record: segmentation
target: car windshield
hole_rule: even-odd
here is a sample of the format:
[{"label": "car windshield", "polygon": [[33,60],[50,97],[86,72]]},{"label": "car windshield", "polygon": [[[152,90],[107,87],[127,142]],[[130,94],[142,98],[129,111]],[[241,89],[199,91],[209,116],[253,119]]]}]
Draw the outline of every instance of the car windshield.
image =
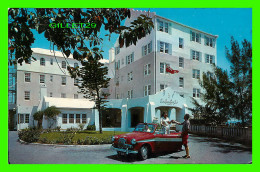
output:
[{"label": "car windshield", "polygon": [[151,124],[138,124],[135,129],[134,131],[144,132],[153,133],[155,129],[155,125]]}]

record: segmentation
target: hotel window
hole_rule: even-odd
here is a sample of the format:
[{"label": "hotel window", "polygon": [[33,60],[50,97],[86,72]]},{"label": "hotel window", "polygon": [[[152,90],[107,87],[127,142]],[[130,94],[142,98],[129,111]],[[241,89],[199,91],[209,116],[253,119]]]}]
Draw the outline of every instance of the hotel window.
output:
[{"label": "hotel window", "polygon": [[62,114],[62,122],[63,124],[67,124],[67,114]]},{"label": "hotel window", "polygon": [[192,78],[199,79],[200,79],[200,70],[194,69],[193,68]]},{"label": "hotel window", "polygon": [[25,91],[24,94],[24,99],[26,100],[30,100],[30,91]]},{"label": "hotel window", "polygon": [[215,39],[214,38],[210,38],[206,36],[205,37],[205,45],[208,46],[213,47],[214,49],[215,45]]},{"label": "hotel window", "polygon": [[193,97],[195,98],[199,98],[200,96],[200,89],[193,88]]},{"label": "hotel window", "polygon": [[161,62],[160,65],[160,73],[162,74],[169,73],[167,72],[166,71],[166,67],[169,66],[170,68],[170,64]]},{"label": "hotel window", "polygon": [[158,31],[163,31],[164,30],[163,26],[163,22],[162,21],[158,21]]},{"label": "hotel window", "polygon": [[[134,51],[133,53],[127,56],[126,57],[126,64],[131,64],[134,60]],[[119,62],[120,64],[120,61]]]},{"label": "hotel window", "polygon": [[150,71],[151,64],[148,64],[144,65],[144,76],[150,75],[151,73],[151,69]]},{"label": "hotel window", "polygon": [[69,123],[74,123],[74,114],[69,114]]},{"label": "hotel window", "polygon": [[184,42],[183,38],[179,38],[179,48],[184,48]]},{"label": "hotel window", "polygon": [[128,90],[128,98],[131,99],[133,98],[133,90]]},{"label": "hotel window", "polygon": [[66,94],[65,93],[61,93],[61,98],[66,98]]},{"label": "hotel window", "polygon": [[61,77],[62,79],[62,85],[66,85],[66,77]]},{"label": "hotel window", "polygon": [[50,75],[50,81],[53,82],[53,75]]},{"label": "hotel window", "polygon": [[24,114],[19,114],[18,124],[19,123],[24,123]]},{"label": "hotel window", "polygon": [[25,122],[23,123],[29,123],[29,114],[25,114]]},{"label": "hotel window", "polygon": [[64,61],[62,61],[62,68],[66,69],[66,62]]},{"label": "hotel window", "polygon": [[183,57],[179,57],[179,67],[185,68],[184,67],[184,58]]},{"label": "hotel window", "polygon": [[29,60],[27,62],[25,61],[26,64],[31,64],[31,57],[27,59]]},{"label": "hotel window", "polygon": [[213,78],[213,73],[208,71],[206,74],[207,77],[209,78]]},{"label": "hotel window", "polygon": [[40,75],[40,83],[45,83],[45,75]]},{"label": "hotel window", "polygon": [[205,54],[205,62],[210,64],[214,64],[215,63],[214,58],[214,56],[213,55]]},{"label": "hotel window", "polygon": [[53,93],[51,91],[50,93],[50,97],[53,97]]},{"label": "hotel window", "polygon": [[133,73],[131,72],[129,73],[128,74],[128,81],[134,80],[133,79]]},{"label": "hotel window", "polygon": [[171,25],[167,22],[164,22],[160,20],[157,20],[158,22],[157,30],[160,31],[164,32],[169,33],[169,25]]},{"label": "hotel window", "polygon": [[202,34],[191,31],[191,41],[192,41],[196,42],[201,43],[201,35]]},{"label": "hotel window", "polygon": [[78,94],[74,94],[74,99],[78,99]]},{"label": "hotel window", "polygon": [[146,85],[144,88],[144,96],[152,95],[151,94],[151,85]]},{"label": "hotel window", "polygon": [[115,55],[119,54],[120,52],[120,47],[115,47]]},{"label": "hotel window", "polygon": [[80,114],[76,114],[76,123],[80,123]]},{"label": "hotel window", "polygon": [[86,114],[82,114],[82,123],[87,123]]},{"label": "hotel window", "polygon": [[184,85],[184,79],[185,78],[181,77],[179,79],[179,87],[182,87],[183,89]]},{"label": "hotel window", "polygon": [[45,59],[44,58],[40,58],[40,64],[41,66],[45,66]]},{"label": "hotel window", "polygon": [[50,61],[50,65],[53,65],[53,59],[51,57]]},{"label": "hotel window", "polygon": [[160,91],[165,89],[166,87],[167,89],[167,85],[165,84],[160,84]]},{"label": "hotel window", "polygon": [[74,68],[78,67],[78,63],[74,63]]},{"label": "hotel window", "polygon": [[159,44],[160,46],[159,51],[163,53],[171,54],[171,44],[159,41],[160,43]]},{"label": "hotel window", "polygon": [[25,73],[25,82],[31,82],[31,73]]},{"label": "hotel window", "polygon": [[142,47],[142,56],[144,56],[152,52],[152,41],[149,41],[151,42],[146,45]]},{"label": "hotel window", "polygon": [[79,82],[79,79],[75,78],[74,79],[74,86],[78,86]]},{"label": "hotel window", "polygon": [[191,56],[193,60],[201,61],[200,58],[201,60],[200,55],[201,57],[201,52],[193,50],[191,50]]}]

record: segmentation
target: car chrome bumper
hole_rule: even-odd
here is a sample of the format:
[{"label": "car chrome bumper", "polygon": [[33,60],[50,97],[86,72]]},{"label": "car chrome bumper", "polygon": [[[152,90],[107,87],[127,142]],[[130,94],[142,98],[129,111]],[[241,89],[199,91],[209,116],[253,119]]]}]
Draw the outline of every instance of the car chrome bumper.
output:
[{"label": "car chrome bumper", "polygon": [[112,146],[111,145],[111,149],[113,149],[117,151],[126,153],[127,154],[132,154],[130,153],[135,154],[139,153],[137,152],[139,151],[130,150],[129,151],[127,147],[127,149],[116,148]]}]

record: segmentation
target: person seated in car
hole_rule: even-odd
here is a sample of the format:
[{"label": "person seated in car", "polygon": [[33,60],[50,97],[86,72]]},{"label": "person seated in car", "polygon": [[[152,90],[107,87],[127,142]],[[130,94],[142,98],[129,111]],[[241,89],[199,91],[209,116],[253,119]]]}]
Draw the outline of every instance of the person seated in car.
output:
[{"label": "person seated in car", "polygon": [[149,125],[145,125],[144,130],[144,132],[151,132],[151,131],[148,126]]}]

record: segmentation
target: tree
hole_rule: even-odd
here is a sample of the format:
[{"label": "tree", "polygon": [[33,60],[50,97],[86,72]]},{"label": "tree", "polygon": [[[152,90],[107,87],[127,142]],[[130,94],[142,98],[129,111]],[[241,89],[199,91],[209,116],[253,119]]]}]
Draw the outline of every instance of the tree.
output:
[{"label": "tree", "polygon": [[42,127],[42,123],[44,112],[45,111],[36,111],[38,112],[34,113],[33,117],[35,121],[36,119],[38,121],[37,126],[38,129]]},{"label": "tree", "polygon": [[48,121],[50,123],[49,128],[52,128],[53,124],[56,123],[56,118],[61,112],[57,107],[53,106],[49,107],[44,110],[44,114]]},{"label": "tree", "polygon": [[227,71],[223,71],[222,69],[215,66],[214,67],[214,76],[210,76],[205,73],[203,73],[203,79],[199,81],[200,86],[205,90],[200,94],[203,104],[200,104],[197,100],[193,98],[192,101],[195,107],[190,109],[193,113],[199,115],[203,118],[205,119],[206,123],[211,123],[220,124],[224,122],[229,118],[231,106],[231,91],[232,85],[230,81],[228,76]]},{"label": "tree", "polygon": [[106,102],[103,97],[102,92],[102,88],[107,88],[109,83],[110,78],[106,77],[108,70],[106,66],[105,68],[103,64],[99,61],[100,57],[99,58],[97,53],[96,56],[92,58],[89,58],[88,61],[82,63],[83,67],[81,68],[78,76],[81,77],[79,87],[81,91],[85,96],[84,97],[92,100],[95,101],[95,108],[98,109],[99,115],[99,128],[101,134],[102,132],[102,116],[103,104]]},{"label": "tree", "polygon": [[232,99],[233,97],[232,107],[233,111],[232,116],[238,119],[242,119],[242,125],[245,126],[245,124],[246,120],[250,119],[252,114],[252,50],[251,43],[246,40],[242,41],[242,48],[240,48],[239,44],[232,36],[231,41],[231,52],[229,51],[227,47],[226,48],[226,55],[231,64],[231,71],[230,73],[233,85],[232,89],[233,95]]},{"label": "tree", "polygon": [[[152,19],[147,15],[140,15],[136,20],[132,21],[130,26],[126,27],[121,24],[127,17],[130,18],[130,10],[125,8],[119,9],[108,9],[104,8],[96,9],[65,9],[61,8],[51,9],[9,9],[8,13],[9,19],[8,27],[9,35],[8,34],[9,45],[8,49],[9,53],[9,64],[23,63],[23,61],[28,62],[32,54],[31,46],[35,39],[32,30],[36,30],[40,34],[44,34],[44,36],[50,43],[50,49],[55,49],[55,47],[63,53],[64,57],[69,57],[70,54],[73,54],[73,58],[81,62],[83,69],[67,66],[72,78],[86,78],[91,80],[87,82],[83,80],[82,85],[79,84],[83,94],[87,97],[95,101],[97,109],[98,109],[101,117],[101,113],[103,98],[99,94],[100,86],[108,86],[108,80],[104,77],[100,78],[99,74],[106,74],[105,69],[102,65],[98,63],[98,60],[103,59],[102,50],[102,45],[103,39],[100,33],[102,27],[103,29],[109,33],[105,35],[110,41],[111,34],[115,33],[119,35],[119,44],[121,49],[124,46],[136,45],[137,41],[150,33],[153,26]],[[95,79],[96,75],[88,75],[86,67],[84,65],[91,67],[93,71],[97,71],[97,76],[102,80],[100,81]],[[102,134],[102,120],[100,120],[100,131]],[[94,93],[89,93],[89,91],[94,91]]]},{"label": "tree", "polygon": [[234,117],[242,120],[242,125],[245,126],[246,120],[250,119],[252,114],[252,52],[251,43],[246,40],[242,41],[242,50],[239,46],[239,43],[231,36],[231,53],[226,47],[226,56],[230,62],[231,65],[230,76],[228,75],[227,71],[224,71],[220,68],[214,66],[214,77],[209,77],[205,74],[203,74],[203,80],[199,81],[200,84],[204,91],[201,95],[202,105],[197,100],[193,99],[193,103],[195,107],[190,109],[193,113],[198,114],[205,118],[207,122],[216,122],[217,124],[221,124],[231,117]]}]

